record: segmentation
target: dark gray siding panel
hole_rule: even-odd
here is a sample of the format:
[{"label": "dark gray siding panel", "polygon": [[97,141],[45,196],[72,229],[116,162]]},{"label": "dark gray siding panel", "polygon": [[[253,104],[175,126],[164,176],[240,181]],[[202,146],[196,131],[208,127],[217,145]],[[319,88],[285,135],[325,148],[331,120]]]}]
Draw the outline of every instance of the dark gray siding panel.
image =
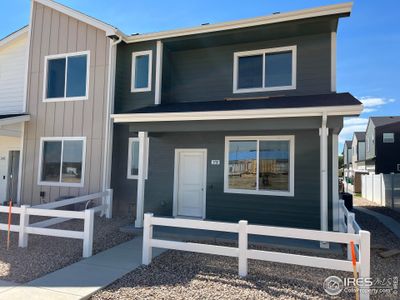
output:
[{"label": "dark gray siding panel", "polygon": [[[116,71],[115,94],[115,112],[123,112],[137,108],[147,106],[154,104],[155,69],[156,53],[156,42],[147,42],[135,44],[126,44],[122,42],[118,45],[117,52]],[[132,58],[132,52],[145,51],[148,50],[152,50],[152,89],[148,92],[139,92],[131,93],[131,80]]]},{"label": "dark gray siding panel", "polygon": [[258,42],[188,50],[176,51],[168,51],[164,58],[170,61],[164,68],[163,96],[161,101],[169,102],[206,101],[222,100],[227,97],[233,97],[233,58],[234,52],[286,46],[297,45],[297,90],[240,94],[236,94],[235,97],[274,95],[298,95],[327,93],[331,91],[330,63],[331,45],[330,41],[331,37],[329,33],[300,36],[278,40],[271,40]]},{"label": "dark gray siding panel", "polygon": [[[376,141],[375,139],[376,147],[375,172],[377,174],[384,173],[382,174],[396,173],[400,173],[398,169],[397,170],[397,165],[400,164],[400,123],[396,123],[378,127],[375,128],[376,136]],[[394,133],[394,143],[383,143],[383,133]]]}]

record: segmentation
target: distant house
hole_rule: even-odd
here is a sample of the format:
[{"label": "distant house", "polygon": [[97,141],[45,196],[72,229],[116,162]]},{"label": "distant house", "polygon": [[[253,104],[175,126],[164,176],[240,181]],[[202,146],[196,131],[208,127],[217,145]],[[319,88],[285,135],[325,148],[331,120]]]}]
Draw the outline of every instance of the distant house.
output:
[{"label": "distant house", "polygon": [[[346,141],[345,141],[343,150],[342,155],[343,153],[343,172],[344,180],[347,184],[348,183],[352,176],[352,140],[348,140]],[[346,185],[345,185],[346,187],[348,186]]]},{"label": "distant house", "polygon": [[371,117],[368,122],[365,139],[366,143],[366,160],[365,165],[367,170],[371,173],[379,174],[381,173],[388,174],[393,172],[396,173],[400,173],[400,116],[389,116],[385,117]]},{"label": "distant house", "polygon": [[365,166],[365,132],[354,132],[352,142],[352,154],[351,158],[352,172],[351,171],[352,177],[352,183],[354,186],[354,192],[359,193],[361,192],[361,175],[367,173]]}]

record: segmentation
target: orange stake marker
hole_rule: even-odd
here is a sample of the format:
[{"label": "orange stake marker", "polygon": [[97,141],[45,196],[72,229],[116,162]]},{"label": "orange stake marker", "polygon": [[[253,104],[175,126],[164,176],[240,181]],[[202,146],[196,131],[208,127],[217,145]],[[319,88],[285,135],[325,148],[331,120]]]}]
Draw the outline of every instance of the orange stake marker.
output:
[{"label": "orange stake marker", "polygon": [[9,204],[8,221],[8,228],[7,245],[7,250],[9,250],[10,242],[11,223],[12,209],[12,202],[10,199]]},{"label": "orange stake marker", "polygon": [[356,300],[359,300],[359,291],[357,281],[358,276],[357,271],[356,264],[357,260],[355,250],[355,246],[353,241],[350,241],[351,250],[352,258],[353,271],[355,282],[356,282],[355,287]]}]

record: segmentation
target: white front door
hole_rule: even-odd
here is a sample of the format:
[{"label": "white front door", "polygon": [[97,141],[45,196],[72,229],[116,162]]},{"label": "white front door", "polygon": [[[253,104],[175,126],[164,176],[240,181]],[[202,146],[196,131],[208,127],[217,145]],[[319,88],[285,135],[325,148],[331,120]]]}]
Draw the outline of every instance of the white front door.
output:
[{"label": "white front door", "polygon": [[175,172],[174,195],[174,216],[180,216],[204,218],[205,216],[206,182],[206,165],[207,167],[206,149],[176,149],[175,156]]}]

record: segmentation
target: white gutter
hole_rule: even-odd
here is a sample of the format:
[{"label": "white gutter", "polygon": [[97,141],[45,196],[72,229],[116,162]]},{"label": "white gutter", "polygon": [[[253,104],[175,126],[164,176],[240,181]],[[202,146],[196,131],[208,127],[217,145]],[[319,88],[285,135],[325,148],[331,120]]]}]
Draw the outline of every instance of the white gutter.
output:
[{"label": "white gutter", "polygon": [[161,39],[198,34],[227,30],[264,25],[283,22],[318,17],[331,15],[344,14],[350,14],[353,4],[351,1],[346,3],[317,7],[318,8],[307,9],[284,13],[275,14],[266,16],[219,23],[209,25],[199,26],[184,29],[180,29],[139,35],[128,36],[124,38],[125,42],[130,43]]},{"label": "white gutter", "polygon": [[[321,231],[328,231],[328,172],[327,174],[328,168],[328,137],[329,131],[327,127],[327,114],[323,112],[322,118],[322,122],[320,130],[320,221]],[[322,241],[321,244],[321,248],[327,248],[330,246]]]},{"label": "white gutter", "polygon": [[323,116],[324,114],[328,116],[344,116],[359,115],[363,109],[363,105],[353,105],[351,106],[332,106],[328,107],[294,108],[272,109],[259,109],[239,110],[217,111],[185,112],[148,113],[113,114],[111,116],[114,120],[115,123],[137,122],[154,122],[177,121],[215,120],[248,119],[282,118],[289,117],[302,117]]}]

